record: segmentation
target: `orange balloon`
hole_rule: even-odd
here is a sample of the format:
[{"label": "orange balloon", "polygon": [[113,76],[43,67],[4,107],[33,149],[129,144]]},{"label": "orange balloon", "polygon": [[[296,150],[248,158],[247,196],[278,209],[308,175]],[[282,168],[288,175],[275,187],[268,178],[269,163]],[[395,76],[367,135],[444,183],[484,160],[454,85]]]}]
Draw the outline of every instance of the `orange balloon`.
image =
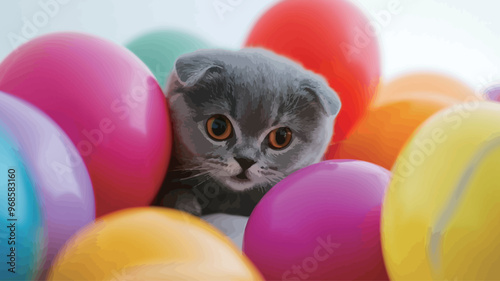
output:
[{"label": "orange balloon", "polygon": [[451,98],[442,97],[438,98],[430,98],[426,96],[420,97],[411,97],[398,101],[391,102],[382,106],[374,108],[370,108],[368,112],[357,126],[353,134],[346,140],[340,143],[337,149],[333,155],[329,155],[328,159],[352,159],[368,161],[379,165],[387,169],[391,169],[400,151],[417,127],[433,114],[442,109],[457,103],[457,101]]},{"label": "orange balloon", "polygon": [[346,139],[336,144],[335,150],[331,150],[326,156],[326,159],[352,159],[368,161],[379,165],[387,169],[391,169],[400,151],[415,130],[430,116],[442,109],[457,103],[482,100],[482,98],[476,95],[473,90],[463,83],[453,78],[441,74],[429,73],[413,73],[398,78],[388,83],[382,83],[367,113],[356,125],[351,135]]},{"label": "orange balloon", "polygon": [[387,103],[411,97],[416,97],[424,95],[428,95],[435,98],[446,97],[455,99],[463,102],[483,99],[475,94],[474,90],[460,81],[442,74],[434,73],[423,73],[414,73],[405,75],[398,78],[385,85],[381,85],[380,89],[376,95],[372,103],[372,106],[380,106]]},{"label": "orange balloon", "polygon": [[199,218],[173,209],[150,207],[143,207],[119,211],[103,217],[79,232],[69,241],[58,255],[49,274],[48,280],[202,280],[262,280],[262,277],[252,264],[236,247],[229,239],[213,227]]}]

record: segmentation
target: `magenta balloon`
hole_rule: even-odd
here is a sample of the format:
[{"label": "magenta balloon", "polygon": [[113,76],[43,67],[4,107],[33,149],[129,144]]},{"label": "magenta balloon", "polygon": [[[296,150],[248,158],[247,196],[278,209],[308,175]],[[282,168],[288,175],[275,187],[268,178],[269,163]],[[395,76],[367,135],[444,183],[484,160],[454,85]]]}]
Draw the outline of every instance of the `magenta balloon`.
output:
[{"label": "magenta balloon", "polygon": [[391,176],[390,172],[374,164],[361,161],[347,160],[334,160],[319,163],[300,170],[285,178],[266,194],[256,207],[250,217],[244,234],[243,251],[251,259],[267,280],[388,280],[383,260],[380,239],[380,214],[382,201]]},{"label": "magenta balloon", "polygon": [[35,105],[48,115],[64,130],[80,153],[89,171],[95,194],[97,217],[124,208],[149,205],[152,201],[162,183],[168,164],[171,146],[170,122],[165,98],[155,78],[145,65],[132,53],[121,46],[94,36],[75,33],[55,33],[36,38],[24,44],[6,58],[0,65],[0,90],[21,98]]},{"label": "magenta balloon", "polygon": [[95,216],[94,194],[89,176],[84,163],[75,147],[66,135],[51,119],[36,108],[16,98],[0,92],[0,126],[17,141],[19,152],[25,163],[27,172],[34,184],[39,202],[41,206],[45,234],[47,238],[43,258],[43,270],[47,270],[58,251],[69,237],[82,227],[94,220]]}]

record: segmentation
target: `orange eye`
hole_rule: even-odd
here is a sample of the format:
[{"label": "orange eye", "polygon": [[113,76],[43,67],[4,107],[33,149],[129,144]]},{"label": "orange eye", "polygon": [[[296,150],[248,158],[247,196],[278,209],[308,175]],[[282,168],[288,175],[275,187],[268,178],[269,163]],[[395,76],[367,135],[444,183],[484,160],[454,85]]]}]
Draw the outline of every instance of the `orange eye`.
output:
[{"label": "orange eye", "polygon": [[214,140],[221,141],[228,139],[232,134],[232,127],[230,122],[226,116],[222,115],[215,115],[213,116],[207,120],[207,124],[206,125],[207,131],[210,137],[214,139]]},{"label": "orange eye", "polygon": [[270,132],[269,137],[269,144],[271,148],[276,149],[280,149],[284,148],[290,143],[292,136],[292,132],[289,128],[285,127],[280,127]]}]

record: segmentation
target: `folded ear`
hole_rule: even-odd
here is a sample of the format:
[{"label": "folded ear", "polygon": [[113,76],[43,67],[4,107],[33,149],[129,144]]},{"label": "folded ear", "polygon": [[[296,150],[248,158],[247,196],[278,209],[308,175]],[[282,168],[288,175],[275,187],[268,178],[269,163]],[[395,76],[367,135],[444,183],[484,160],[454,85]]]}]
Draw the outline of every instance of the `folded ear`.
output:
[{"label": "folded ear", "polygon": [[311,79],[304,79],[301,84],[301,90],[312,96],[323,108],[325,113],[329,116],[336,116],[339,112],[341,108],[341,102],[336,92],[328,85],[326,81],[318,81]]},{"label": "folded ear", "polygon": [[180,56],[176,61],[174,69],[177,75],[179,82],[184,86],[188,86],[188,87],[196,85],[200,80],[205,79],[209,79],[222,72],[223,68],[222,63],[214,59],[209,52],[202,51],[198,51]]}]

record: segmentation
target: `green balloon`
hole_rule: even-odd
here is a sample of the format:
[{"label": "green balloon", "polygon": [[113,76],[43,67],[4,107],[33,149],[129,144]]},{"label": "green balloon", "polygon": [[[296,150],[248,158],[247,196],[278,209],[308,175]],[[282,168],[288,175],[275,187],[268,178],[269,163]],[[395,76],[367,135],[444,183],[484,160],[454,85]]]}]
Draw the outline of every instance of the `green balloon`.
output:
[{"label": "green balloon", "polygon": [[209,44],[194,36],[183,32],[171,30],[160,30],[156,31],[150,32],[136,38],[127,44],[126,47],[141,59],[148,67],[151,70],[159,84],[164,89],[167,78],[173,67],[176,59],[183,54],[195,51],[199,49],[204,49],[209,48]]}]

